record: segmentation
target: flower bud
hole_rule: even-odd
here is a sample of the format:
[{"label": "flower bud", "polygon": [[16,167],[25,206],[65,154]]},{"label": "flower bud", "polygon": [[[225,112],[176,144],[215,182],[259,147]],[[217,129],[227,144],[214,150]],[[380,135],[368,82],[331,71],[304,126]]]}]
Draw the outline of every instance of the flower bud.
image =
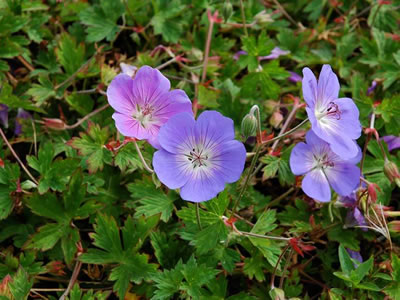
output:
[{"label": "flower bud", "polygon": [[246,141],[250,136],[254,136],[256,135],[257,125],[257,118],[253,115],[255,114],[248,113],[243,119],[241,125],[241,131],[244,138]]},{"label": "flower bud", "polygon": [[399,186],[400,188],[400,176],[399,171],[397,166],[394,162],[387,160],[386,159],[384,166],[384,172],[386,176],[392,183],[395,182],[397,186]]},{"label": "flower bud", "polygon": [[387,223],[389,230],[392,233],[400,233],[400,221],[398,220],[394,220],[396,221],[392,221],[388,223]]},{"label": "flower bud", "polygon": [[66,128],[66,124],[61,119],[51,118],[43,118],[44,124],[47,128],[49,128],[57,130],[63,130]]},{"label": "flower bud", "polygon": [[226,0],[224,3],[222,11],[223,19],[224,17],[225,22],[227,22],[232,15],[233,11],[233,7],[230,1],[228,0]]},{"label": "flower bud", "polygon": [[283,116],[279,111],[275,111],[272,115],[269,121],[270,125],[272,125],[274,128],[278,128],[282,122],[283,120]]}]

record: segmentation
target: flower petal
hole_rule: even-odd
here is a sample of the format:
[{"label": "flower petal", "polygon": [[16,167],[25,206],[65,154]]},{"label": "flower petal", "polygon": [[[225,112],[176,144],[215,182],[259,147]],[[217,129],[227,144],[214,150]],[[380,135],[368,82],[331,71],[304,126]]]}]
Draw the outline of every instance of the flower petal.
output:
[{"label": "flower petal", "polygon": [[318,169],[316,169],[308,173],[307,173],[302,182],[302,188],[306,195],[307,195],[315,200],[322,202],[329,202],[331,199],[331,193],[328,181],[326,177],[322,171]]},{"label": "flower petal", "polygon": [[338,79],[336,75],[332,70],[330,65],[323,65],[318,81],[318,101],[322,101],[324,103],[329,103],[329,102],[338,98],[340,87]]},{"label": "flower petal", "polygon": [[201,144],[205,146],[205,148],[213,147],[213,145],[217,145],[225,141],[234,139],[234,127],[233,120],[229,118],[225,117],[217,111],[204,111],[198,118],[196,123],[195,130],[197,141]]},{"label": "flower petal", "polygon": [[181,153],[189,149],[193,148],[193,145],[195,145],[194,134],[195,121],[193,115],[187,112],[183,112],[175,115],[168,120],[161,128],[158,137],[158,141],[163,148],[169,152],[174,153]]},{"label": "flower petal", "polygon": [[217,150],[218,154],[210,159],[211,166],[216,169],[218,174],[217,176],[221,176],[225,182],[230,183],[236,182],[240,178],[243,171],[246,159],[246,150],[243,144],[236,140],[230,140],[232,141],[225,142],[220,145]]},{"label": "flower petal", "polygon": [[107,89],[107,98],[109,103],[114,110],[122,114],[131,115],[134,108],[134,101],[132,93],[133,82],[132,78],[125,74],[118,74],[112,81]]},{"label": "flower petal", "polygon": [[354,140],[359,138],[361,134],[362,127],[359,120],[359,111],[352,99],[348,98],[340,98],[333,101],[339,106],[340,114],[340,118],[341,119],[337,120],[339,131],[344,130],[344,134],[350,138]]},{"label": "flower petal", "polygon": [[387,145],[389,151],[391,151],[395,149],[400,148],[400,137],[395,136],[391,135],[387,136],[385,136],[382,138],[385,142]]},{"label": "flower petal", "polygon": [[153,115],[157,120],[160,124],[164,124],[169,118],[178,113],[185,112],[193,115],[192,108],[192,104],[190,100],[186,94],[183,90],[177,89],[164,94],[158,98],[158,99],[154,104],[155,110]]},{"label": "flower petal", "polygon": [[134,80],[132,91],[136,103],[140,105],[147,104],[151,104],[155,101],[163,94],[168,92],[170,88],[170,83],[168,79],[158,70],[147,66],[143,66],[138,70]]},{"label": "flower petal", "polygon": [[316,78],[313,73],[309,68],[303,68],[303,73],[302,86],[303,96],[307,104],[310,108],[314,108],[317,97],[318,86]]},{"label": "flower petal", "polygon": [[211,170],[204,168],[198,168],[195,174],[192,175],[192,176],[180,190],[180,194],[183,200],[194,202],[201,202],[210,200],[217,196],[219,192],[223,191],[225,187],[225,183],[221,177],[216,174]]},{"label": "flower petal", "polygon": [[173,189],[180,188],[188,181],[191,175],[184,166],[186,162],[182,161],[182,157],[178,155],[170,153],[162,149],[154,153],[153,159],[153,166],[156,173],[161,182],[166,185],[169,189]]},{"label": "flower petal", "polygon": [[333,167],[325,169],[325,173],[327,177],[330,184],[336,193],[342,196],[346,196],[352,193],[359,183],[360,181],[360,169],[356,166],[352,164],[344,162],[337,162]]},{"label": "flower petal", "polygon": [[292,172],[296,175],[300,175],[304,174],[308,172],[312,169],[314,161],[313,158],[313,153],[312,153],[310,145],[303,143],[298,143],[293,149],[290,156],[290,165]]},{"label": "flower petal", "polygon": [[136,138],[140,140],[145,139],[147,139],[149,136],[148,132],[132,117],[117,112],[112,115],[112,117],[115,121],[115,124],[119,132],[123,134],[124,136]]}]

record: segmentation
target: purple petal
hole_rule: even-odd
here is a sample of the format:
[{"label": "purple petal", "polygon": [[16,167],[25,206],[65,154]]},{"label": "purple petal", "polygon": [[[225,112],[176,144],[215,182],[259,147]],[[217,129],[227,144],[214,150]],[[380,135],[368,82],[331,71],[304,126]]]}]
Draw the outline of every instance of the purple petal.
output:
[{"label": "purple petal", "polygon": [[257,58],[260,60],[271,60],[279,58],[281,56],[286,55],[290,53],[290,51],[284,50],[278,47],[274,47],[276,48],[273,48],[270,54],[266,56],[261,56]]},{"label": "purple petal", "polygon": [[127,115],[132,115],[134,108],[134,101],[132,92],[133,84],[133,79],[125,74],[118,74],[112,81],[107,90],[107,98],[109,103],[114,110],[120,113]]},{"label": "purple petal", "polygon": [[357,199],[356,197],[356,193],[353,191],[352,193],[346,196],[339,196],[338,201],[345,207],[355,207]]},{"label": "purple petal", "polygon": [[235,140],[231,140],[221,144],[215,149],[218,154],[212,157],[211,162],[212,166],[216,169],[217,176],[221,176],[225,182],[230,183],[235,182],[240,179],[242,172],[243,172],[246,159],[246,150],[244,146],[241,142]]},{"label": "purple petal", "polygon": [[288,79],[290,81],[294,83],[296,83],[302,81],[302,76],[301,76],[294,72],[290,71],[289,70],[290,76]]},{"label": "purple petal", "polygon": [[119,132],[128,137],[132,137],[136,138],[140,140],[149,138],[149,134],[140,124],[140,123],[130,116],[116,112],[111,116],[115,120],[115,124]]},{"label": "purple petal", "polygon": [[329,182],[336,193],[342,196],[346,196],[352,193],[359,183],[360,181],[360,169],[356,166],[352,164],[344,162],[336,162],[333,167],[326,169],[325,172]]},{"label": "purple petal", "polygon": [[302,181],[302,188],[305,194],[317,201],[324,202],[329,202],[331,199],[331,193],[328,181],[324,173],[320,170],[316,169],[306,174]]},{"label": "purple petal", "polygon": [[[353,216],[357,224],[357,226],[367,226],[367,224],[365,218],[362,214],[360,210],[356,207],[353,212]],[[367,231],[367,228],[362,228],[363,231]]]},{"label": "purple petal", "polygon": [[185,167],[182,161],[182,156],[170,153],[162,149],[154,153],[153,159],[153,166],[156,173],[161,182],[171,189],[181,188],[189,179],[191,175]]},{"label": "purple petal", "polygon": [[232,140],[235,136],[234,129],[234,125],[232,119],[225,117],[217,111],[204,111],[198,118],[196,124],[195,129],[197,140],[205,145],[210,146],[213,144],[219,144],[225,141]]},{"label": "purple petal", "polygon": [[388,147],[388,150],[391,151],[395,149],[400,148],[400,137],[395,136],[391,135],[387,136],[382,137],[383,141],[384,140]]},{"label": "purple petal", "polygon": [[309,68],[303,68],[303,69],[302,90],[304,99],[309,107],[313,109],[317,100],[318,85],[317,82],[316,78],[312,72]]},{"label": "purple petal", "polygon": [[135,74],[137,70],[137,67],[127,64],[123,63],[120,63],[120,66],[122,73],[127,75],[131,77],[133,77]]},{"label": "purple petal", "polygon": [[247,51],[241,50],[237,52],[236,52],[233,57],[234,60],[238,60],[239,59],[241,55],[246,55],[249,53],[245,52]]},{"label": "purple petal", "polygon": [[361,134],[362,127],[359,120],[359,111],[352,99],[348,98],[339,98],[334,101],[338,106],[340,111],[340,119],[336,120],[338,124],[337,130],[342,131],[340,130],[345,130],[345,135],[354,140],[360,138]]},{"label": "purple petal", "polygon": [[196,173],[193,174],[186,183],[180,190],[180,194],[183,200],[194,202],[201,202],[210,200],[217,196],[219,192],[223,191],[225,187],[225,183],[218,173],[215,173],[212,171],[204,169],[197,169]]},{"label": "purple petal", "polygon": [[19,108],[18,111],[15,121],[15,125],[14,134],[17,136],[21,134],[22,132],[22,128],[21,119],[31,119],[32,117],[32,115],[30,113],[26,111],[21,108]]},{"label": "purple petal", "polygon": [[4,104],[0,104],[0,120],[5,128],[8,128],[8,106]]},{"label": "purple petal", "polygon": [[290,156],[290,165],[292,172],[296,175],[300,175],[304,174],[308,172],[312,169],[313,165],[313,153],[312,153],[310,145],[303,143],[298,143],[293,149]]},{"label": "purple petal", "polygon": [[[361,263],[363,262],[362,256],[361,256],[360,252],[351,250],[352,249],[346,249],[349,254],[351,258]],[[356,263],[355,266],[356,267],[357,267]]]},{"label": "purple petal", "polygon": [[192,104],[190,100],[184,91],[177,89],[164,94],[157,99],[154,104],[155,109],[153,115],[157,120],[160,124],[164,124],[171,117],[176,114],[183,112],[186,112],[193,115],[192,108]]},{"label": "purple petal", "polygon": [[315,114],[310,108],[306,107],[306,110],[312,126],[312,131],[320,138],[325,141],[329,143],[331,147],[333,152],[340,156],[344,159],[351,159],[355,157],[359,154],[359,148],[356,142],[345,134],[346,130],[346,126],[339,123],[336,119],[324,117],[324,121],[320,122],[316,119]]},{"label": "purple petal", "polygon": [[374,80],[373,80],[370,87],[367,89],[367,91],[366,95],[368,96],[375,90],[377,86],[377,82]]},{"label": "purple petal", "polygon": [[325,103],[329,103],[329,102],[338,98],[340,87],[338,79],[336,75],[332,70],[330,65],[323,65],[318,81],[318,101],[321,101]]},{"label": "purple petal", "polygon": [[195,121],[193,115],[186,113],[179,113],[170,118],[168,122],[163,126],[161,128],[158,136],[158,140],[162,148],[171,153],[180,153],[184,151],[188,148],[192,148],[192,143],[195,144],[194,137],[194,133]]},{"label": "purple petal", "polygon": [[141,104],[151,104],[157,101],[159,97],[163,94],[168,92],[170,88],[170,83],[168,79],[159,71],[148,66],[142,66],[138,71],[133,81],[132,89],[134,98],[136,103]]}]

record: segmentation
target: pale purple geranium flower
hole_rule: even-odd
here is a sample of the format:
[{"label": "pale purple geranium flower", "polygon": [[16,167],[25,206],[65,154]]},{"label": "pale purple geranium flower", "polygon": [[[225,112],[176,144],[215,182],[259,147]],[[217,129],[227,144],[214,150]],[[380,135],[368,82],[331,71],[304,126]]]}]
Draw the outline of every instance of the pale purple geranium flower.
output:
[{"label": "pale purple geranium flower", "polygon": [[391,151],[395,149],[400,148],[400,137],[395,136],[391,135],[387,136],[382,137],[382,140],[384,140],[388,147],[388,150]]},{"label": "pale purple geranium flower", "polygon": [[331,194],[330,185],[336,193],[342,196],[349,195],[356,187],[360,179],[360,169],[355,165],[361,158],[361,152],[359,148],[356,157],[350,160],[345,160],[340,157],[331,150],[330,145],[321,139],[311,130],[306,135],[306,143],[298,143],[292,150],[290,158],[290,165],[292,172],[296,175],[305,175],[302,181],[302,190],[310,197],[321,202],[329,202],[331,199]]},{"label": "pale purple geranium flower", "polygon": [[320,74],[318,82],[312,71],[308,68],[303,68],[303,78],[302,85],[304,98],[307,104],[306,110],[312,126],[312,129],[318,137],[329,143],[334,153],[345,159],[349,159],[355,157],[358,152],[358,147],[355,140],[359,138],[361,134],[361,125],[359,119],[359,110],[351,98],[338,98],[340,88],[338,79],[329,65],[324,65]]},{"label": "pale purple geranium flower", "polygon": [[[272,49],[270,54],[265,56],[259,56],[258,59],[259,61],[266,60],[271,60],[279,58],[281,56],[286,55],[290,53],[290,51],[284,50],[278,47],[276,47]],[[245,55],[249,54],[245,51],[243,50],[239,50],[241,51],[236,52],[233,57],[236,61],[237,60],[239,59],[241,55]]]},{"label": "pale purple geranium flower", "polygon": [[290,75],[291,76],[287,79],[290,81],[294,83],[296,83],[302,81],[302,77],[296,73],[292,71],[289,71]]},{"label": "pale purple geranium flower", "polygon": [[353,191],[352,193],[346,196],[340,196],[338,199],[339,204],[340,204],[344,207],[348,208],[348,212],[346,218],[346,226],[351,227],[357,226],[361,226],[363,231],[367,231],[367,228],[364,227],[368,225],[365,219],[365,218],[359,209],[357,205],[357,198],[356,191]]},{"label": "pale purple geranium flower", "polygon": [[31,119],[32,117],[32,115],[28,112],[21,108],[19,108],[18,111],[15,121],[15,125],[14,134],[18,136],[19,135],[22,133],[22,125],[21,120],[24,119]]},{"label": "pale purple geranium flower", "polygon": [[8,110],[9,110],[8,106],[4,104],[0,104],[0,120],[4,127],[4,128],[8,128]]},{"label": "pale purple geranium flower", "polygon": [[351,258],[357,261],[359,263],[353,262],[354,267],[357,268],[359,264],[361,264],[363,261],[363,259],[360,253],[360,252],[352,250],[347,248],[348,249],[346,249]]},{"label": "pale purple geranium flower", "polygon": [[143,66],[138,70],[134,79],[125,74],[119,74],[113,80],[107,90],[108,103],[117,111],[113,115],[117,129],[125,136],[147,141],[156,148],[160,147],[157,138],[161,126],[168,121],[169,118],[178,113],[185,112],[192,114],[192,109],[191,102],[184,91],[179,89],[170,91],[170,81],[164,76],[159,71],[148,66]]},{"label": "pale purple geranium flower", "polygon": [[367,89],[367,91],[366,95],[368,96],[375,90],[377,86],[377,82],[374,80],[373,80],[370,87]]},{"label": "pale purple geranium flower", "polygon": [[180,195],[185,201],[200,202],[212,199],[220,192],[224,190],[226,183],[233,183],[239,179],[243,171],[246,158],[246,150],[242,143],[234,139],[234,126],[232,120],[215,111],[204,111],[195,122],[192,114],[184,113],[173,116],[161,129],[159,135],[160,149],[154,154],[153,161],[154,170],[161,182],[171,189],[180,189]]}]

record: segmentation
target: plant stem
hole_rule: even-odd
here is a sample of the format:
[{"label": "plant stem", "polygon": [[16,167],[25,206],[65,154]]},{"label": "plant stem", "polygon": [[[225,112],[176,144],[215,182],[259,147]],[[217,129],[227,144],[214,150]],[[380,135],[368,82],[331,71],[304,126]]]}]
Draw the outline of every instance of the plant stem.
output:
[{"label": "plant stem", "polygon": [[148,165],[145,160],[139,147],[135,139],[133,142],[138,153],[139,157],[142,162],[145,169],[150,173],[154,173],[154,170],[150,167]]},{"label": "plant stem", "polygon": [[240,0],[240,4],[241,14],[243,26],[244,32],[246,36],[247,38],[248,36],[248,30],[247,30],[245,14],[243,0]]},{"label": "plant stem", "polygon": [[175,62],[177,58],[175,55],[174,57],[169,60],[166,62],[156,67],[156,69],[160,70],[171,64]]},{"label": "plant stem", "polygon": [[27,168],[20,159],[19,157],[12,147],[4,133],[2,129],[0,127],[0,134],[7,146],[10,150],[13,155],[20,165],[25,172],[32,181],[37,185],[39,184],[38,182],[29,171]]},{"label": "plant stem", "polygon": [[280,135],[265,142],[263,143],[266,144],[267,144],[278,140],[284,137],[289,135],[294,132],[301,127],[310,120],[307,118],[304,120],[299,124],[292,129]]},{"label": "plant stem", "polygon": [[209,18],[209,22],[210,22],[208,30],[206,43],[205,48],[205,54],[203,64],[203,68],[202,73],[201,82],[204,82],[205,81],[207,68],[209,56],[210,47],[211,43],[213,29],[214,23],[213,17]]},{"label": "plant stem", "polygon": [[109,107],[109,105],[108,103],[98,108],[87,115],[74,124],[70,125],[65,125],[65,129],[73,129],[77,127],[93,116]]},{"label": "plant stem", "polygon": [[272,236],[257,234],[249,232],[245,232],[237,230],[235,231],[241,235],[247,236],[261,238],[266,239],[279,240],[284,241],[288,241],[291,239],[289,238],[274,236]]},{"label": "plant stem", "polygon": [[199,203],[196,203],[196,215],[197,223],[200,231],[201,230],[202,230],[201,220],[200,217],[200,212]]},{"label": "plant stem", "polygon": [[71,277],[67,288],[63,294],[59,299],[59,300],[63,300],[67,297],[69,293],[76,281],[81,269],[82,263],[81,261],[77,261],[74,268],[73,273]]},{"label": "plant stem", "polygon": [[234,203],[230,216],[231,219],[233,217],[236,212],[237,207],[244,194],[247,187],[253,174],[252,174],[259,157],[261,151],[262,145],[261,134],[262,136],[261,126],[261,122],[259,106],[255,105],[251,108],[250,113],[252,114],[256,113],[257,123],[257,143],[255,153],[251,162],[250,168],[248,170],[245,181],[240,192],[238,197]]}]

